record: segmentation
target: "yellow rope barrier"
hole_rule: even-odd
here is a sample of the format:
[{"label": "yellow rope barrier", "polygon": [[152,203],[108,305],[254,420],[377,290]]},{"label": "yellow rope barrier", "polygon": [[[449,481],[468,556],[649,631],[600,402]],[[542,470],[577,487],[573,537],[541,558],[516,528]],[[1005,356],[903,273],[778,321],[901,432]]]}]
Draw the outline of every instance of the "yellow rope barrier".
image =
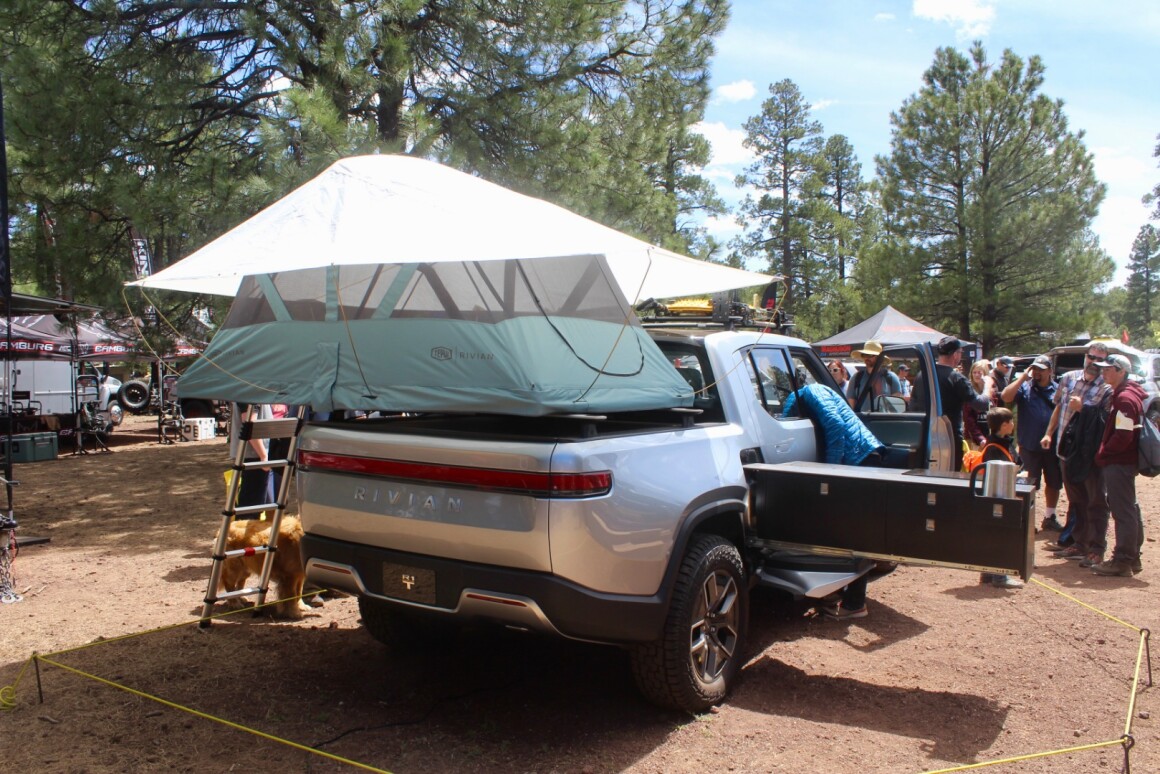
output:
[{"label": "yellow rope barrier", "polygon": [[1036,578],[1031,578],[1032,582],[1047,590],[1051,591],[1071,601],[1116,623],[1138,632],[1142,632],[1143,630],[1083,601],[1041,581]]},{"label": "yellow rope barrier", "polygon": [[1123,746],[1126,760],[1129,751],[1134,744],[1134,739],[1131,733],[1135,702],[1145,651],[1151,633],[1148,629],[1138,627],[1043,582],[1036,578],[1031,578],[1032,582],[1041,587],[1075,603],[1116,623],[1139,633],[1140,637],[1129,698],[1124,733],[1118,739],[994,760],[961,765],[948,768],[924,771],[924,774],[946,774],[1048,757],[1116,746]]},{"label": "yellow rope barrier", "polygon": [[203,712],[83,671],[60,663],[42,656],[36,656],[32,658],[72,673],[180,711],[271,741],[361,769],[382,774],[390,774],[388,770],[381,769],[279,737]]},{"label": "yellow rope barrier", "polygon": [[17,690],[29,666],[37,662],[48,664],[77,675],[180,711],[284,745],[361,769],[382,774],[392,774],[388,771],[323,751],[221,718],[130,687],[61,663],[49,657],[73,653],[99,645],[105,645],[146,635],[160,633],[246,612],[252,612],[261,608],[323,592],[313,590],[308,593],[281,600],[273,600],[258,606],[250,606],[188,621],[96,641],[79,646],[56,651],[45,656],[34,653],[25,663],[12,685],[0,687],[0,710],[9,711],[15,709]]},{"label": "yellow rope barrier", "polygon": [[1018,762],[1077,752],[1114,746],[1123,744],[1123,740],[1119,739],[1056,750],[1034,753],[989,761],[963,765],[949,768],[925,771],[924,774],[944,774]]}]

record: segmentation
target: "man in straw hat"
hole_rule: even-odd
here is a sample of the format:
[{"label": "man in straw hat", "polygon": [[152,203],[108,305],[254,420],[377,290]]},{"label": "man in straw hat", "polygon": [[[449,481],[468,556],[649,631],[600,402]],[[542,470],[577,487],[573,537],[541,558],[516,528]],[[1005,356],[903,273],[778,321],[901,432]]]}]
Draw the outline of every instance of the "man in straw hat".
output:
[{"label": "man in straw hat", "polygon": [[890,359],[882,354],[884,349],[877,339],[865,342],[864,348],[853,352],[863,360],[866,369],[856,374],[848,394],[851,406],[857,411],[864,411],[872,408],[876,399],[882,396],[902,397],[903,391],[899,378],[890,370]]}]

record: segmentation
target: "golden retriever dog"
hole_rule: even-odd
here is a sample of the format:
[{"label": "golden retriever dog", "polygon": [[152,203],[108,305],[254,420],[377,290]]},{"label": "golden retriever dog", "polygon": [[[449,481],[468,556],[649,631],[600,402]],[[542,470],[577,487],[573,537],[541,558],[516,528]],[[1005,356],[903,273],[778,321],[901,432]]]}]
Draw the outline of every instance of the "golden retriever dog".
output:
[{"label": "golden retriever dog", "polygon": [[[267,599],[283,600],[272,606],[276,618],[300,619],[309,606],[297,598],[302,594],[305,577],[300,548],[303,531],[299,518],[285,515],[280,523],[270,580],[275,590],[267,595]],[[260,575],[265,557],[261,552],[251,555],[227,558],[223,563],[220,584],[225,591],[235,591],[244,587],[250,575]],[[269,538],[270,522],[261,520],[245,520],[231,523],[225,550],[254,548],[265,545]],[[236,607],[247,605],[242,598],[233,598],[226,601]]]}]

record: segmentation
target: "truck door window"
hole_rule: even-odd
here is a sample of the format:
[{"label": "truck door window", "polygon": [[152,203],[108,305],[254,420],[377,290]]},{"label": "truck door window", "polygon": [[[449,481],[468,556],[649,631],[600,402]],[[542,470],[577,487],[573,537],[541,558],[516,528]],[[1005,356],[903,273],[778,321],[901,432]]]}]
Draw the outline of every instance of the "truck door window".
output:
[{"label": "truck door window", "polygon": [[823,369],[824,365],[813,360],[806,358],[794,352],[791,356],[798,388],[807,384],[825,383],[820,374],[818,369]]},{"label": "truck door window", "polygon": [[749,375],[757,398],[769,414],[776,415],[781,414],[781,408],[789,394],[794,388],[794,378],[789,370],[789,364],[781,350],[768,348],[756,348],[750,351],[749,360],[750,366]]}]

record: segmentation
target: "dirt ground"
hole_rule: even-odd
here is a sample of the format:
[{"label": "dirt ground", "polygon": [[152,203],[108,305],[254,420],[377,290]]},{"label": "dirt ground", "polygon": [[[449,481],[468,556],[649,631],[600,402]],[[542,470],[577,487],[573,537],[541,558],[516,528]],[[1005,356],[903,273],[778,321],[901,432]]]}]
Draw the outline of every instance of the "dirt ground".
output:
[{"label": "dirt ground", "polygon": [[[0,770],[18,772],[322,772],[366,769],[399,772],[828,772],[923,772],[1016,757],[992,770],[1027,772],[1118,771],[1125,760],[1120,739],[1131,722],[1133,772],[1160,771],[1158,704],[1145,657],[1133,706],[1132,685],[1143,629],[1156,626],[1160,557],[1150,536],[1144,554],[1145,572],[1133,578],[1100,578],[1041,549],[1054,533],[1039,534],[1037,580],[1018,592],[977,585],[977,574],[907,566],[870,585],[870,617],[842,624],[818,618],[808,604],[759,593],[751,613],[751,655],[736,691],[717,711],[694,717],[654,709],[637,697],[625,655],[619,650],[504,632],[467,631],[438,652],[389,653],[359,628],[356,601],[336,598],[299,623],[273,622],[243,614],[220,620],[205,631],[193,624],[206,589],[211,544],[221,517],[226,449],[223,439],[160,446],[150,417],[138,417],[117,432],[113,451],[16,466],[18,535],[52,540],[22,548],[13,567],[22,602],[0,606],[0,729],[5,741]],[[1144,519],[1152,535],[1160,533],[1160,480],[1139,479]],[[31,653],[39,652],[40,699]],[[1072,747],[1066,754],[1025,758]]]}]

